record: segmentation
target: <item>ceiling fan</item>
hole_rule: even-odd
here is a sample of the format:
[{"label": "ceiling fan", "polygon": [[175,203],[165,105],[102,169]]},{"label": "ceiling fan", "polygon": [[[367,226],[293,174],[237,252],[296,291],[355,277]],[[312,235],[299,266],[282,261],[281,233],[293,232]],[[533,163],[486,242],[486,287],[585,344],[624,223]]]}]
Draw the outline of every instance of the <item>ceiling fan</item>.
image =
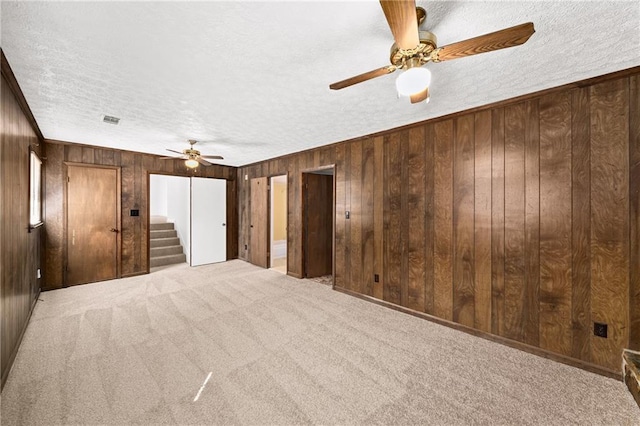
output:
[{"label": "ceiling fan", "polygon": [[429,100],[429,88],[432,73],[422,66],[430,61],[435,63],[516,46],[525,43],[535,31],[533,23],[530,22],[440,47],[437,46],[437,38],[433,33],[426,31],[419,31],[419,27],[424,21],[427,15],[425,9],[415,6],[415,0],[379,0],[395,41],[391,48],[390,59],[391,64],[332,84],[329,89],[338,90],[378,77],[392,73],[398,70],[404,70],[396,81],[396,88],[400,96],[409,97],[412,104]]},{"label": "ceiling fan", "polygon": [[207,166],[213,165],[205,159],[215,159],[222,160],[223,158],[222,156],[214,155],[201,155],[200,151],[194,149],[194,145],[198,142],[195,140],[188,140],[190,147],[185,149],[181,152],[170,149],[167,149],[167,151],[173,152],[181,155],[181,157],[170,156],[160,158],[164,160],[173,159],[181,159],[185,160],[185,165],[189,168],[196,168],[200,164]]}]

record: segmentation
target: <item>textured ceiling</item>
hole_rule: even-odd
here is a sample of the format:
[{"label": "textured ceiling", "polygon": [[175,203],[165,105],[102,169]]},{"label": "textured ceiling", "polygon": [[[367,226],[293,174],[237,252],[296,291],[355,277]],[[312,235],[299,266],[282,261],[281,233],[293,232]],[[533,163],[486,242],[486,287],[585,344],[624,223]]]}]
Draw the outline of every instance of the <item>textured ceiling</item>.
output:
[{"label": "textured ceiling", "polygon": [[[219,163],[236,166],[376,132],[626,68],[640,65],[640,2],[611,1],[497,2],[416,2],[429,12],[425,28],[436,33],[440,46],[529,21],[535,24],[536,32],[524,46],[428,66],[432,73],[431,103],[413,105],[396,97],[393,74],[339,91],[328,90],[331,83],[387,64],[392,38],[378,1],[338,2],[13,2],[2,0],[1,44],[45,138],[159,154],[167,148],[182,150],[190,138],[201,140],[200,151],[226,157]],[[101,123],[103,113],[122,118],[118,126]]]}]

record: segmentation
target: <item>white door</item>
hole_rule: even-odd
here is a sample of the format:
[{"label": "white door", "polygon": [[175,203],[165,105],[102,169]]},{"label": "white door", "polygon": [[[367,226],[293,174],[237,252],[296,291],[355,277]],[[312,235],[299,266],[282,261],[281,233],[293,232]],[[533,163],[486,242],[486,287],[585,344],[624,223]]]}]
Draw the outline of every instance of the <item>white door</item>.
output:
[{"label": "white door", "polygon": [[195,266],[212,263],[226,261],[226,180],[219,179],[192,177],[191,182],[191,266]]}]

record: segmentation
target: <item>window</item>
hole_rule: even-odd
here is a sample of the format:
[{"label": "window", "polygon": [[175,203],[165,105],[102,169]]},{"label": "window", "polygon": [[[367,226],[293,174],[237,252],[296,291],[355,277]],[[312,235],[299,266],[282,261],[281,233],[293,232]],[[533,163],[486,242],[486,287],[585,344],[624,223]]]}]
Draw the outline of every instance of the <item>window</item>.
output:
[{"label": "window", "polygon": [[41,176],[42,162],[38,156],[34,151],[30,151],[30,195],[29,200],[30,218],[29,222],[31,229],[41,225],[42,225],[42,213],[41,190]]}]

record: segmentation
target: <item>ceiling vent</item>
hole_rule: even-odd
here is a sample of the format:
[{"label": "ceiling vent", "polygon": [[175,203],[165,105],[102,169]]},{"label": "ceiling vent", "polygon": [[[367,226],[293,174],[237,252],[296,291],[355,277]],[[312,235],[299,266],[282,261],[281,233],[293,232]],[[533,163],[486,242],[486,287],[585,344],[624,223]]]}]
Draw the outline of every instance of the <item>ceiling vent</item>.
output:
[{"label": "ceiling vent", "polygon": [[116,125],[119,123],[120,120],[121,119],[116,117],[105,115],[103,117],[103,122],[111,124]]}]

